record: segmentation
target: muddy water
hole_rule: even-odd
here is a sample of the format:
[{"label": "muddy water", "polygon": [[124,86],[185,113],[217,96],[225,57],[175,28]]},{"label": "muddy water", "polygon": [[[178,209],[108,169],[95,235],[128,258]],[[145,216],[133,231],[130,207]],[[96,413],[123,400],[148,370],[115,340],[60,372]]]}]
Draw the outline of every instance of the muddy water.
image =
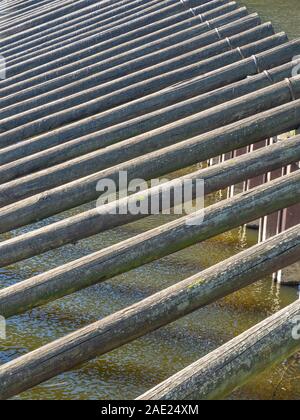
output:
[{"label": "muddy water", "polygon": [[[156,384],[283,307],[297,299],[297,290],[290,288],[281,288],[273,284],[270,278],[265,278],[251,287],[234,294],[144,338],[60,376],[17,397],[23,399],[132,399]],[[7,341],[0,341],[0,363],[4,363],[54,340],[152,294],[241,251],[256,242],[256,232],[240,228],[118,277],[35,310],[25,315],[16,317],[8,322]],[[114,230],[46,254],[23,263],[0,270],[1,288],[12,284],[125,239],[170,220],[171,216],[156,216]],[[230,397],[234,399],[300,399],[300,366],[296,356],[249,383]],[[277,27],[287,31],[291,37],[299,36],[300,5],[297,0],[251,0],[242,2],[265,17],[273,20]],[[1,241],[26,231],[22,229],[1,237]],[[219,193],[208,198],[208,203],[225,198]],[[54,222],[63,216],[50,219]],[[43,224],[30,227],[32,229]]]}]

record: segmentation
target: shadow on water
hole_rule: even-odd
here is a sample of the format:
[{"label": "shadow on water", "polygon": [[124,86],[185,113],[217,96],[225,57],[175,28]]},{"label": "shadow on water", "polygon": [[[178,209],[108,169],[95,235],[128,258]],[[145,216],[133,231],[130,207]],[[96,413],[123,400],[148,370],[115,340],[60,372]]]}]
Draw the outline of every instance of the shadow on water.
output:
[{"label": "shadow on water", "polygon": [[[17,398],[30,399],[132,399],[156,384],[283,307],[297,299],[297,290],[290,288],[280,288],[272,283],[271,278],[266,278],[256,284],[219,301],[145,337],[58,377],[23,394]],[[256,232],[240,228],[155,262],[32,311],[24,315],[13,318],[8,323],[8,339],[0,344],[0,363],[4,363],[123,308],[241,251],[256,243]],[[0,287],[2,288],[125,239],[170,220],[172,216],[155,216],[93,237],[13,266],[0,270]],[[296,356],[257,378],[232,395],[229,399],[300,399],[300,365]],[[297,0],[283,2],[274,0],[251,0],[242,2],[259,13],[267,20],[272,19],[276,26],[287,31],[291,37],[300,36],[296,32],[299,28],[300,8]],[[2,240],[45,224],[39,224],[2,236]],[[71,215],[90,207],[85,206],[67,213]],[[209,199],[213,201],[223,198],[217,194]],[[64,215],[51,218],[51,221],[60,220]]]}]

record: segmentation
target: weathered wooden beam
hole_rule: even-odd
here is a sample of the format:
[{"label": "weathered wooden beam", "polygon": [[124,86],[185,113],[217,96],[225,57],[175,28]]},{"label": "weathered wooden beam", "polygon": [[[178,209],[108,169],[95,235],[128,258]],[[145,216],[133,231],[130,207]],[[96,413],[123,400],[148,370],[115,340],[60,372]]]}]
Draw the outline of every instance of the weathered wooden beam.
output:
[{"label": "weathered wooden beam", "polygon": [[[80,101],[84,100],[89,101],[75,106],[76,99],[78,95],[74,95],[31,110],[25,113],[1,121],[1,129],[8,132],[0,134],[0,145],[4,147],[25,139],[83,118],[110,109],[110,103],[101,101],[97,98],[113,93],[117,93],[117,105],[142,97],[189,78],[201,75],[243,60],[245,58],[283,44],[287,41],[286,33],[281,33],[231,50],[222,54],[205,59],[199,63],[198,58],[199,51],[177,59],[168,61],[152,68],[144,69],[83,92]],[[125,88],[127,92],[126,99],[121,99],[120,90]],[[26,123],[29,115],[30,122]]]},{"label": "weathered wooden beam", "polygon": [[165,210],[162,199],[168,192],[170,196],[170,207],[174,206],[174,191],[179,191],[187,180],[193,182],[193,197],[196,198],[196,182],[200,179],[204,181],[205,189],[205,195],[245,180],[254,175],[263,174],[270,170],[277,168],[300,159],[300,137],[295,137],[289,141],[274,145],[223,163],[204,169],[192,173],[171,181],[158,188],[151,188],[143,192],[143,202],[149,208],[147,212],[121,214],[120,210],[123,206],[129,209],[136,196],[127,198],[115,204],[117,213],[112,215],[107,212],[106,206],[84,212],[80,214],[18,236],[0,243],[0,268],[45,252],[99,233],[140,219],[151,215],[151,201],[159,203],[158,210]]},{"label": "weathered wooden beam", "polygon": [[[238,97],[263,88],[291,76],[293,70],[300,61],[292,61],[283,65],[251,77],[230,84],[231,79],[227,80],[229,84],[221,88],[206,93],[206,85],[211,79],[207,76],[203,76],[166,89],[162,92],[157,92],[93,117],[85,119],[66,127],[62,127],[54,133],[48,133],[7,148],[0,149],[0,165],[18,160],[22,163],[20,172],[17,176],[22,176],[22,168],[26,171],[27,166],[33,170],[40,169],[39,165],[50,166],[95,150],[99,148],[96,131],[133,119],[137,122],[136,131],[132,130],[132,136],[145,132],[150,123],[153,129],[172,122],[179,107],[182,114],[178,114],[178,118],[186,117],[196,112],[200,112],[234,99]],[[284,51],[278,56],[283,58]],[[122,134],[120,140],[126,140]],[[255,65],[253,59],[250,64]],[[45,151],[38,154],[41,149]],[[213,73],[212,77],[218,76]],[[19,163],[15,162],[16,168]],[[212,89],[216,87],[212,84]],[[263,67],[265,70],[266,62]],[[141,132],[138,131],[141,126]]]},{"label": "weathered wooden beam", "polygon": [[[5,21],[1,21],[1,29],[2,31],[7,28],[11,28],[13,25],[17,26],[21,22],[23,22],[29,19],[33,19],[49,12],[56,6],[57,9],[63,5],[60,2],[56,0],[50,4],[45,4],[40,7],[36,8],[29,8],[22,11],[18,9],[13,11],[6,16]],[[65,6],[71,3],[71,0],[68,0],[64,5]]]},{"label": "weathered wooden beam", "polygon": [[[6,36],[5,40],[0,40],[0,49],[4,48],[3,52],[12,47],[12,46],[21,45],[24,43],[39,37],[40,34],[49,35],[62,27],[67,27],[69,23],[75,19],[76,21],[80,20],[84,20],[89,13],[94,12],[100,9],[102,13],[104,13],[112,9],[116,8],[115,2],[107,2],[106,7],[104,2],[91,2],[91,4],[72,12],[55,19],[50,20],[41,24],[37,24],[27,29],[16,32],[8,36]],[[123,0],[122,2],[118,1],[118,5],[129,5],[133,0]]]},{"label": "weathered wooden beam", "polygon": [[[23,31],[34,26],[40,25],[47,22],[51,21],[60,17],[65,16],[72,12],[80,9],[83,7],[93,3],[95,0],[83,0],[79,2],[71,2],[58,8],[56,4],[53,5],[53,10],[49,10],[48,13],[44,13],[44,11],[41,11],[31,18],[25,17],[19,21],[17,19],[8,24],[1,27],[2,32],[5,37],[13,34],[19,32]],[[100,3],[100,6],[108,6],[112,7],[114,4],[119,3],[119,0],[108,0]]]},{"label": "weathered wooden beam", "polygon": [[[2,208],[0,215],[0,232],[4,232],[50,216],[91,201],[98,199],[97,185],[100,180],[109,178],[119,188],[119,171],[127,171],[128,182],[133,179],[142,178],[146,180],[159,177],[169,173],[222,154],[262,140],[278,133],[291,130],[300,125],[300,100],[295,101],[245,119],[202,135],[193,138],[120,164],[106,170],[98,172],[49,191],[35,195],[18,202]],[[1,195],[2,204],[7,198]]]},{"label": "weathered wooden beam", "polygon": [[102,32],[129,22],[133,20],[148,16],[152,13],[161,11],[162,18],[167,17],[185,10],[183,6],[176,0],[151,0],[145,4],[137,6],[132,5],[127,11],[117,15],[113,13],[111,16],[106,18],[99,14],[91,21],[86,21],[82,29],[75,29],[70,22],[68,27],[70,31],[55,40],[51,39],[46,40],[46,45],[42,45],[35,51],[30,51],[25,47],[23,51],[16,55],[6,52],[8,65],[10,67],[24,64],[42,57],[40,64],[44,64],[43,58],[47,53],[49,62],[61,57],[63,48],[67,54],[80,50],[75,46],[79,42],[83,42],[87,38],[99,33],[99,26]]},{"label": "weathered wooden beam", "polygon": [[[0,291],[0,313],[7,316],[24,312],[28,310],[108,279],[166,256],[244,224],[259,217],[300,202],[300,191],[299,186],[300,172],[296,172],[285,177],[262,186],[253,191],[245,193],[202,210],[196,212],[172,222],[151,230],[80,259],[79,259]],[[106,206],[107,213],[112,214],[115,207],[115,202]]]},{"label": "weathered wooden beam", "polygon": [[[0,367],[0,399],[7,399],[78,365],[113,350],[165,325],[252,283],[270,273],[276,268],[282,267],[299,259],[300,243],[300,231],[299,226],[263,244],[258,245],[194,276],[99,321],[16,359]],[[269,348],[266,352],[268,358],[264,357],[259,359],[253,357],[251,343],[243,342],[250,345],[246,347],[239,342],[235,350],[241,350],[248,351],[251,356],[251,361],[256,360],[256,365],[262,365],[262,360],[269,361],[270,357],[277,358],[279,352],[281,356],[286,355],[287,343],[292,350],[299,347],[300,342],[292,342],[293,317],[300,314],[300,305],[297,301],[296,308],[292,307],[283,312],[275,324],[280,328],[276,332],[276,344],[272,335],[274,323],[269,321],[261,330],[255,329],[256,334],[251,334],[252,340],[263,341],[270,345],[270,335],[275,353],[271,356]],[[209,370],[209,374],[205,379],[212,384],[217,372]],[[221,366],[222,359],[215,358]],[[290,328],[287,332],[287,319]],[[285,323],[281,323],[284,317]],[[284,342],[285,346],[280,347]],[[241,371],[245,374],[245,369]]]},{"label": "weathered wooden beam", "polygon": [[300,302],[299,300],[278,312],[202,358],[142,395],[136,400],[211,400],[222,399],[257,375],[281,362],[296,352],[300,349],[300,340],[298,324],[300,313]]},{"label": "weathered wooden beam", "polygon": [[[146,3],[139,0],[135,0],[132,4],[120,7],[118,12],[117,8],[106,13],[102,13],[98,10],[92,14],[89,14],[85,20],[78,23],[70,21],[62,31],[58,28],[54,35],[49,40],[49,36],[43,34],[37,39],[30,43],[22,43],[22,46],[12,48],[5,51],[5,55],[8,59],[9,65],[13,65],[18,62],[28,60],[42,53],[43,54],[50,51],[67,45],[73,43],[90,35],[97,26],[105,27],[109,24],[113,23],[117,25],[124,22],[137,17],[136,13],[139,12],[139,17],[158,10],[163,9],[169,5],[176,5],[177,10],[179,0],[151,0]],[[217,5],[226,4],[230,0],[217,0]],[[208,1],[206,8],[209,10],[215,7]]]},{"label": "weathered wooden beam", "polygon": [[[36,106],[45,103],[45,95],[46,91],[52,100],[60,98],[52,91],[70,85],[67,90],[63,89],[62,95],[75,94],[81,84],[73,83],[85,79],[82,88],[85,89],[89,87],[89,77],[97,73],[128,62],[139,59],[144,56],[147,61],[150,54],[153,59],[153,66],[155,63],[155,57],[159,55],[163,61],[183,54],[185,50],[187,41],[195,46],[191,49],[204,47],[219,41],[223,38],[237,34],[260,24],[260,20],[256,14],[243,17],[218,28],[218,32],[214,29],[199,34],[199,29],[196,25],[184,30],[165,37],[161,36],[157,41],[143,43],[149,36],[142,37],[107,50],[104,50],[97,54],[93,54],[85,59],[71,64],[64,68],[64,76],[53,78],[29,89],[22,89],[22,84],[18,84],[21,89],[10,95],[12,88],[11,86],[3,90],[1,103],[3,107],[7,107],[16,103],[27,100],[25,105],[28,109],[30,105],[29,99],[42,95],[39,99]],[[61,73],[61,69],[50,72],[56,74]],[[174,48],[180,48],[180,52],[174,50]],[[202,23],[199,18],[198,26]],[[240,8],[235,13],[240,13]],[[232,12],[229,17],[232,18]],[[181,45],[183,49],[181,52]]]},{"label": "weathered wooden beam", "polygon": [[[121,25],[110,24],[102,28],[103,31],[95,30],[95,33],[78,41],[73,44],[68,45],[54,51],[46,53],[23,62],[14,64],[7,69],[9,75],[13,76],[18,74],[19,80],[24,80],[24,76],[28,77],[27,71],[30,70],[31,77],[41,73],[41,67],[44,71],[53,69],[57,67],[56,59],[60,59],[63,55],[65,57],[64,64],[71,63],[72,59],[71,54],[78,51],[108,40],[119,35],[125,34],[128,32],[141,27],[148,27],[148,32],[151,23],[162,22],[164,18],[169,18],[169,24],[173,24],[194,16],[194,12],[190,10],[180,11],[183,10],[182,5],[178,2],[176,7],[179,8],[178,14],[174,14],[173,6],[169,6],[164,12],[161,10],[140,17],[120,24]],[[232,11],[238,8],[237,2],[230,2],[219,8],[218,7],[219,15]],[[83,53],[79,54],[84,57]]]},{"label": "weathered wooden beam", "polygon": [[[224,14],[219,8],[203,13],[203,24],[198,16],[194,16],[189,19],[182,19],[177,22],[169,24],[168,19],[164,19],[153,24],[142,27],[105,41],[99,42],[91,47],[87,47],[67,56],[62,55],[49,69],[47,65],[38,66],[36,70],[18,74],[6,81],[0,83],[0,86],[4,89],[3,96],[4,97],[25,89],[41,84],[72,72],[72,65],[74,71],[85,68],[98,62],[98,55],[107,52],[114,53],[113,48],[123,46],[126,51],[154,42],[190,28],[197,27],[200,35],[209,31],[222,24],[231,22],[241,17],[245,17],[248,13],[246,8],[237,9],[233,12]],[[214,19],[211,19],[214,15],[218,16]]]},{"label": "weathered wooden beam", "polygon": [[[180,142],[189,138],[212,131],[268,109],[287,103],[300,98],[300,76],[280,82],[279,83],[210,109],[179,120],[178,113],[174,117],[175,122],[151,131],[151,125],[146,129],[146,133],[132,138],[133,134],[132,122],[121,126],[115,126],[93,136],[97,138],[99,145],[106,146],[116,143],[116,145],[110,149],[105,148],[79,157],[48,169],[5,183],[11,176],[10,172],[0,167],[0,178],[5,185],[0,185],[0,206],[4,206],[27,197],[56,187],[138,157]],[[129,139],[124,142],[120,142],[123,133]],[[293,87],[293,92],[291,92],[291,83]]]},{"label": "weathered wooden beam", "polygon": [[[2,25],[6,25],[10,22],[14,21],[17,16],[21,18],[28,15],[28,14],[32,14],[41,10],[47,10],[50,4],[45,1],[36,3],[32,5],[21,2],[17,2],[17,1],[13,4],[7,1],[1,3],[1,8],[0,12],[1,16],[0,30]],[[57,0],[51,3],[56,3],[57,5]]]}]

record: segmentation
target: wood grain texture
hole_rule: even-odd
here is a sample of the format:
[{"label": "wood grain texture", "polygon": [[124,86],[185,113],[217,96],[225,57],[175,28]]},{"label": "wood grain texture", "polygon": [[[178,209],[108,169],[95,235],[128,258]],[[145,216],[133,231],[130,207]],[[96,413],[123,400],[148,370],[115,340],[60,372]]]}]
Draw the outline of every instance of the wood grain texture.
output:
[{"label": "wood grain texture", "polygon": [[[300,243],[300,230],[298,226],[263,244],[258,245],[218,265],[179,283],[127,308],[30,353],[0,367],[0,398],[5,399],[13,396],[95,357],[108,352],[134,340],[224,296],[250,284],[274,270],[299,259]],[[272,340],[266,340],[278,351],[278,346],[284,355],[286,348],[277,345],[283,341],[278,329],[276,334],[268,333]],[[243,340],[241,346],[243,350],[253,351],[253,347]],[[286,315],[291,313],[285,311],[281,319],[286,319]],[[263,335],[265,327],[256,338]],[[174,396],[179,397],[180,393],[174,392]],[[230,377],[227,373],[227,384]],[[209,377],[214,379],[215,373]],[[296,313],[299,314],[299,306]],[[270,358],[270,348],[268,354]]]}]

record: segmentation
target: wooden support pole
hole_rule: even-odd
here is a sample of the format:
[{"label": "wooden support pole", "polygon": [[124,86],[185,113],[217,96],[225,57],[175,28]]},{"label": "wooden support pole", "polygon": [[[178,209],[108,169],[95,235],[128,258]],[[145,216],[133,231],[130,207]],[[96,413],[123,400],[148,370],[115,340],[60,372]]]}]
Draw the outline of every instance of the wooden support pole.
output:
[{"label": "wooden support pole", "polygon": [[[28,10],[23,13],[21,13],[18,11],[16,12],[16,16],[12,18],[7,22],[6,23],[6,27],[15,25],[15,29],[21,21],[26,20],[26,21],[34,19],[39,15],[44,15],[55,5],[56,5],[56,9],[62,6],[63,6],[62,2],[61,2],[57,0],[51,2],[51,8],[49,3],[46,4],[41,7],[37,10]],[[131,2],[133,9],[135,6],[135,2],[139,2],[136,0]],[[79,9],[84,11],[84,7],[81,9]],[[116,10],[119,7],[115,6]],[[102,14],[105,14],[105,6],[104,9],[104,13]],[[149,3],[152,3],[150,2],[154,0],[150,0]],[[7,31],[6,29],[5,32]]]},{"label": "wooden support pole", "polygon": [[[183,57],[165,62],[161,65],[155,66],[147,72],[142,70],[116,80],[103,84],[96,88],[92,88],[81,94],[81,100],[85,97],[86,102],[75,106],[76,95],[33,109],[29,112],[12,117],[1,121],[1,128],[8,131],[0,135],[0,146],[5,147],[25,139],[83,118],[93,115],[111,108],[109,101],[107,102],[99,101],[98,97],[111,94],[113,90],[117,95],[117,101],[114,105],[119,105],[155,92],[192,77],[198,76],[243,60],[243,57],[250,57],[255,53],[259,53],[283,44],[287,41],[286,33],[280,33],[256,42],[245,45],[216,56],[197,62],[197,52],[190,57],[193,64],[189,64],[189,57]],[[119,94],[121,89],[126,90],[126,99]],[[29,114],[30,122],[26,123]]]},{"label": "wooden support pole", "polygon": [[[121,170],[127,172],[128,182],[133,179],[140,178],[147,180],[161,176],[233,150],[252,144],[277,133],[291,130],[300,124],[300,100],[298,100],[245,119],[202,135],[148,154],[85,177],[43,193],[38,194],[2,208],[0,215],[0,229],[1,233],[50,216],[91,201],[98,199],[97,185],[100,180],[109,178],[119,189],[119,175]],[[6,200],[12,198],[1,195],[2,206]]]},{"label": "wooden support pole", "polygon": [[[263,88],[291,76],[292,70],[299,61],[293,61],[278,67],[255,75],[206,93],[206,85],[209,79],[207,75],[169,88],[162,92],[158,92],[112,109],[112,110],[59,129],[52,133],[48,133],[7,148],[0,149],[0,165],[19,160],[20,166],[20,173],[16,168],[16,176],[23,176],[23,171],[38,170],[45,166],[54,165],[61,162],[99,149],[97,131],[115,125],[122,124],[125,132],[125,127],[130,124],[129,120],[133,120],[131,137],[147,131],[150,126],[154,129],[170,123],[176,119],[185,117],[205,110]],[[120,140],[126,140],[124,136],[120,133]],[[212,78],[218,76],[213,73]],[[103,146],[108,146],[104,141]],[[254,66],[254,60],[250,61]],[[212,89],[216,87],[212,83]],[[14,163],[18,168],[18,162]],[[37,155],[40,150],[44,151]]]},{"label": "wooden support pole", "polygon": [[[116,47],[124,46],[125,51],[142,46],[166,37],[171,36],[181,31],[196,27],[198,28],[198,34],[204,33],[222,25],[232,22],[240,18],[248,15],[247,9],[244,7],[229,13],[222,14],[223,10],[218,9],[203,13],[203,20],[202,24],[199,15],[195,16],[190,13],[191,17],[179,15],[180,19],[178,18],[173,22],[168,18],[140,28],[133,30],[110,39],[105,40],[85,49],[76,52],[67,56],[62,55],[59,59],[55,61],[55,66],[49,70],[48,65],[38,66],[36,70],[23,73],[12,76],[7,80],[0,82],[1,92],[5,89],[2,96],[4,97],[22,90],[31,88],[37,85],[67,74],[76,70],[85,68],[90,65],[98,62],[97,56],[105,51],[109,51]],[[212,18],[215,13],[217,17]],[[114,55],[121,53],[117,52]]]},{"label": "wooden support pole", "polygon": [[188,180],[194,183],[193,195],[196,199],[196,182],[200,179],[204,181],[206,195],[224,188],[231,184],[246,180],[249,176],[263,174],[268,170],[272,170],[296,160],[300,158],[300,136],[286,143],[275,145],[231,161],[227,161],[217,166],[211,167],[194,172],[164,184],[161,188],[152,188],[143,192],[143,201],[147,203],[148,211],[135,214],[129,212],[121,215],[120,208],[124,207],[129,208],[136,196],[127,198],[116,204],[116,214],[110,216],[106,206],[84,212],[80,214],[21,235],[14,238],[0,243],[0,268],[45,252],[99,233],[151,215],[151,201],[159,203],[158,210],[164,211],[163,198],[165,193],[170,193],[170,208],[174,203],[174,191],[178,191],[184,183]]},{"label": "wooden support pole", "polygon": [[[270,273],[276,268],[281,267],[299,259],[300,243],[300,230],[298,226],[263,244],[258,245],[243,252],[234,257],[198,274],[112,315],[32,352],[18,358],[0,367],[0,398],[5,399],[13,396],[51,378],[80,364],[113,350],[192,312],[252,283]],[[280,355],[286,355],[287,342],[295,348],[299,348],[300,342],[292,342],[292,326],[289,322],[291,328],[289,331],[291,339],[287,340],[287,334],[276,334],[275,338],[268,330],[274,350],[272,357],[278,356],[278,348],[282,349]],[[267,325],[263,329],[257,330],[257,334],[251,334],[254,339],[263,338]],[[297,311],[287,310],[284,315],[300,315],[299,303],[297,303]],[[213,383],[217,371],[213,370],[205,379]],[[252,353],[251,361],[256,359],[256,365],[262,363],[262,359],[254,358]],[[249,342],[245,350],[251,349]],[[221,358],[214,359],[221,364]],[[285,346],[279,347],[284,342]],[[237,351],[238,347],[232,347]],[[270,348],[268,354],[270,359]]]},{"label": "wooden support pole", "polygon": [[[62,6],[58,1],[55,1],[53,6],[52,2],[45,5],[40,8],[34,10],[30,9],[21,13],[17,10],[9,16],[7,18],[1,25],[1,29],[6,35],[11,27],[15,25],[16,31],[19,29],[16,27],[19,24],[25,22],[26,20],[39,18],[46,14],[46,15],[50,13],[52,9],[56,9]],[[69,6],[72,1],[68,1],[63,7]]]},{"label": "wooden support pole", "polygon": [[[19,80],[24,80],[24,76],[26,76],[26,72],[30,70],[31,77],[40,73],[42,66],[44,71],[53,69],[57,67],[56,60],[65,56],[64,64],[70,63],[72,59],[71,54],[84,49],[113,38],[138,28],[150,26],[151,23],[160,22],[169,17],[169,23],[173,24],[194,16],[194,12],[190,10],[181,11],[183,8],[179,1],[177,4],[178,11],[175,15],[173,6],[148,14],[118,25],[114,24],[110,24],[102,28],[103,31],[95,30],[93,34],[77,41],[73,44],[68,45],[33,58],[23,62],[14,64],[8,68],[8,73],[12,76],[19,74]],[[230,2],[219,8],[219,15],[238,9],[237,2]]]},{"label": "wooden support pole", "polygon": [[[300,221],[299,205],[295,205],[268,216],[261,219],[260,224],[260,241],[264,241],[270,237],[275,235],[299,223]],[[299,262],[293,266],[286,268],[284,271],[280,270],[279,272],[275,273],[273,277],[276,282],[286,285],[295,286],[300,284],[299,267]],[[299,162],[296,162],[291,165],[284,166],[276,171],[271,171],[266,174],[262,182],[263,182],[280,177],[293,171],[299,170]],[[269,139],[267,144],[273,144],[277,142],[282,142],[286,143],[290,141],[291,133],[287,133],[278,137]]]},{"label": "wooden support pole", "polygon": [[[129,69],[129,73],[136,71],[143,66],[146,68],[148,63],[152,66],[184,54],[194,50],[194,49],[206,47],[228,37],[250,29],[258,25],[260,20],[256,14],[244,17],[226,25],[220,27],[218,31],[212,30],[199,34],[198,27],[194,26],[185,30],[163,37],[156,41],[141,45],[135,49],[130,47],[137,44],[137,40],[132,41],[90,56],[83,60],[64,67],[69,67],[69,72],[63,76],[53,78],[47,82],[42,83],[29,89],[22,89],[13,94],[9,94],[4,97],[1,102],[4,108],[26,100],[26,104],[23,104],[23,109],[29,109],[32,102],[28,99],[36,98],[38,101],[34,107],[38,106],[45,103],[45,93],[49,94],[49,101],[60,98],[55,93],[60,87],[61,97],[71,95],[84,89],[94,86],[93,82],[94,78],[98,73],[123,65],[130,62],[133,67]],[[6,92],[11,92],[11,87],[3,90],[3,97]],[[144,42],[139,39],[138,44]],[[82,67],[85,63],[88,67]],[[79,70],[75,71],[78,66]]]},{"label": "wooden support pole", "polygon": [[[150,12],[162,9],[169,5],[173,5],[178,7],[178,0],[152,0],[146,3],[137,0],[131,5],[126,5],[125,11],[123,6],[121,13],[116,9],[104,14],[99,11],[88,16],[84,21],[80,21],[78,24],[69,22],[63,31],[57,31],[51,39],[46,35],[41,36],[33,42],[24,44],[20,47],[16,47],[5,51],[5,56],[8,57],[8,62],[13,65],[21,61],[26,61],[35,57],[39,54],[44,54],[54,49],[61,48],[84,38],[94,32],[97,26],[105,27],[112,22],[116,25],[120,25],[120,19],[132,19],[133,15],[136,19],[136,12],[139,12],[139,16],[144,16]],[[206,7],[202,6],[204,10],[209,10],[214,8],[213,2],[208,2]],[[214,0],[215,4],[223,5],[229,2],[229,0]]]},{"label": "wooden support pole", "polygon": [[[47,54],[49,62],[61,57],[61,54],[56,54],[64,48],[67,54],[80,50],[74,46],[79,42],[84,42],[88,38],[98,33],[101,25],[101,30],[105,31],[143,17],[145,18],[152,13],[160,11],[163,18],[179,13],[185,10],[178,0],[149,0],[146,4],[135,7],[134,2],[128,11],[118,14],[111,12],[111,16],[106,18],[99,14],[95,18],[90,21],[86,21],[82,29],[73,28],[71,22],[68,26],[69,30],[65,35],[58,37],[55,41],[51,40],[46,41],[45,45],[40,45],[40,48],[35,51],[29,51],[26,47],[18,54],[12,54],[6,52],[9,67],[25,64],[27,62],[38,59],[38,57],[43,57]],[[39,64],[44,64],[43,58]]]},{"label": "wooden support pole", "polygon": [[[146,232],[105,249],[42,274],[0,291],[0,313],[5,317],[21,313],[97,283],[104,281],[115,276],[166,256],[242,225],[254,219],[300,202],[300,191],[299,187],[300,173],[296,172],[281,179],[260,187],[253,191],[245,193],[202,210],[196,212],[172,222]],[[111,215],[114,204],[106,206],[107,213]]]},{"label": "wooden support pole", "polygon": [[[227,57],[225,53],[242,46],[256,42],[258,51],[264,44],[266,48],[282,44],[288,38],[283,34],[274,35],[272,24],[264,24],[207,46],[203,47],[201,36],[151,54],[133,59],[120,65],[116,66],[110,62],[99,63],[97,73],[81,80],[74,82],[67,86],[44,95],[40,98],[36,98],[34,94],[35,100],[17,103],[1,111],[0,116],[2,130],[10,130],[21,125],[24,125],[48,115],[74,107],[83,104],[88,109],[86,102],[97,99],[100,91],[104,95],[124,87],[126,82],[127,87],[144,81],[148,93],[155,91],[151,84],[151,79],[156,78],[157,83],[163,88],[169,85],[168,79],[176,82],[184,80],[185,74],[184,68],[197,64],[200,66],[198,74],[220,67],[220,60],[212,58],[224,54],[225,63]],[[248,49],[244,47],[238,58],[249,56]],[[58,115],[56,125],[60,126],[61,120]],[[88,110],[82,117],[90,116]],[[177,78],[173,72],[177,71]],[[109,83],[110,89],[106,89]],[[259,41],[269,37],[264,41]],[[203,66],[199,64],[203,61]],[[97,112],[96,108],[93,112]]]},{"label": "wooden support pole", "polygon": [[[25,17],[19,21],[17,18],[8,23],[0,28],[5,37],[21,32],[27,29],[50,21],[53,22],[53,20],[61,17],[66,16],[70,13],[80,10],[82,7],[87,6],[94,3],[94,0],[83,0],[81,1],[71,2],[61,6],[62,7],[57,7],[57,4],[53,5],[53,10],[49,9],[47,14],[43,11],[41,11],[36,14],[30,19],[27,17]],[[108,0],[100,3],[100,6],[104,7],[106,6],[113,7],[114,4],[119,3],[119,0]]]},{"label": "wooden support pole", "polygon": [[[68,27],[70,23],[78,22],[84,20],[92,13],[96,13],[100,10],[103,14],[116,8],[114,2],[108,2],[108,6],[103,5],[103,2],[92,2],[91,4],[55,19],[52,19],[42,24],[38,24],[30,28],[16,32],[13,34],[0,41],[0,47],[4,52],[14,47],[21,46],[26,43],[32,42],[36,39],[38,40],[41,35],[55,36],[55,32],[60,30],[60,29]],[[122,2],[118,1],[118,5],[121,6],[130,7],[132,0],[123,0]]]},{"label": "wooden support pole", "polygon": [[[210,109],[177,121],[178,113],[172,123],[151,131],[150,125],[145,134],[131,138],[134,128],[131,122],[110,128],[94,135],[100,145],[106,146],[118,142],[111,150],[103,149],[90,153],[45,170],[12,181],[0,186],[0,206],[4,206],[18,200],[50,189],[138,157],[180,142],[187,139],[219,128],[266,110],[300,98],[300,76],[279,83]],[[0,178],[4,184],[13,177],[11,171],[0,167]],[[119,143],[123,134],[128,140]],[[291,93],[291,83],[293,87],[293,93]],[[138,121],[137,125],[141,127]]]},{"label": "wooden support pole", "polygon": [[298,324],[300,315],[300,300],[296,302],[278,312],[212,352],[155,387],[138,398],[138,400],[213,400],[222,399],[257,375],[281,362],[296,352],[300,349],[300,341]]}]

